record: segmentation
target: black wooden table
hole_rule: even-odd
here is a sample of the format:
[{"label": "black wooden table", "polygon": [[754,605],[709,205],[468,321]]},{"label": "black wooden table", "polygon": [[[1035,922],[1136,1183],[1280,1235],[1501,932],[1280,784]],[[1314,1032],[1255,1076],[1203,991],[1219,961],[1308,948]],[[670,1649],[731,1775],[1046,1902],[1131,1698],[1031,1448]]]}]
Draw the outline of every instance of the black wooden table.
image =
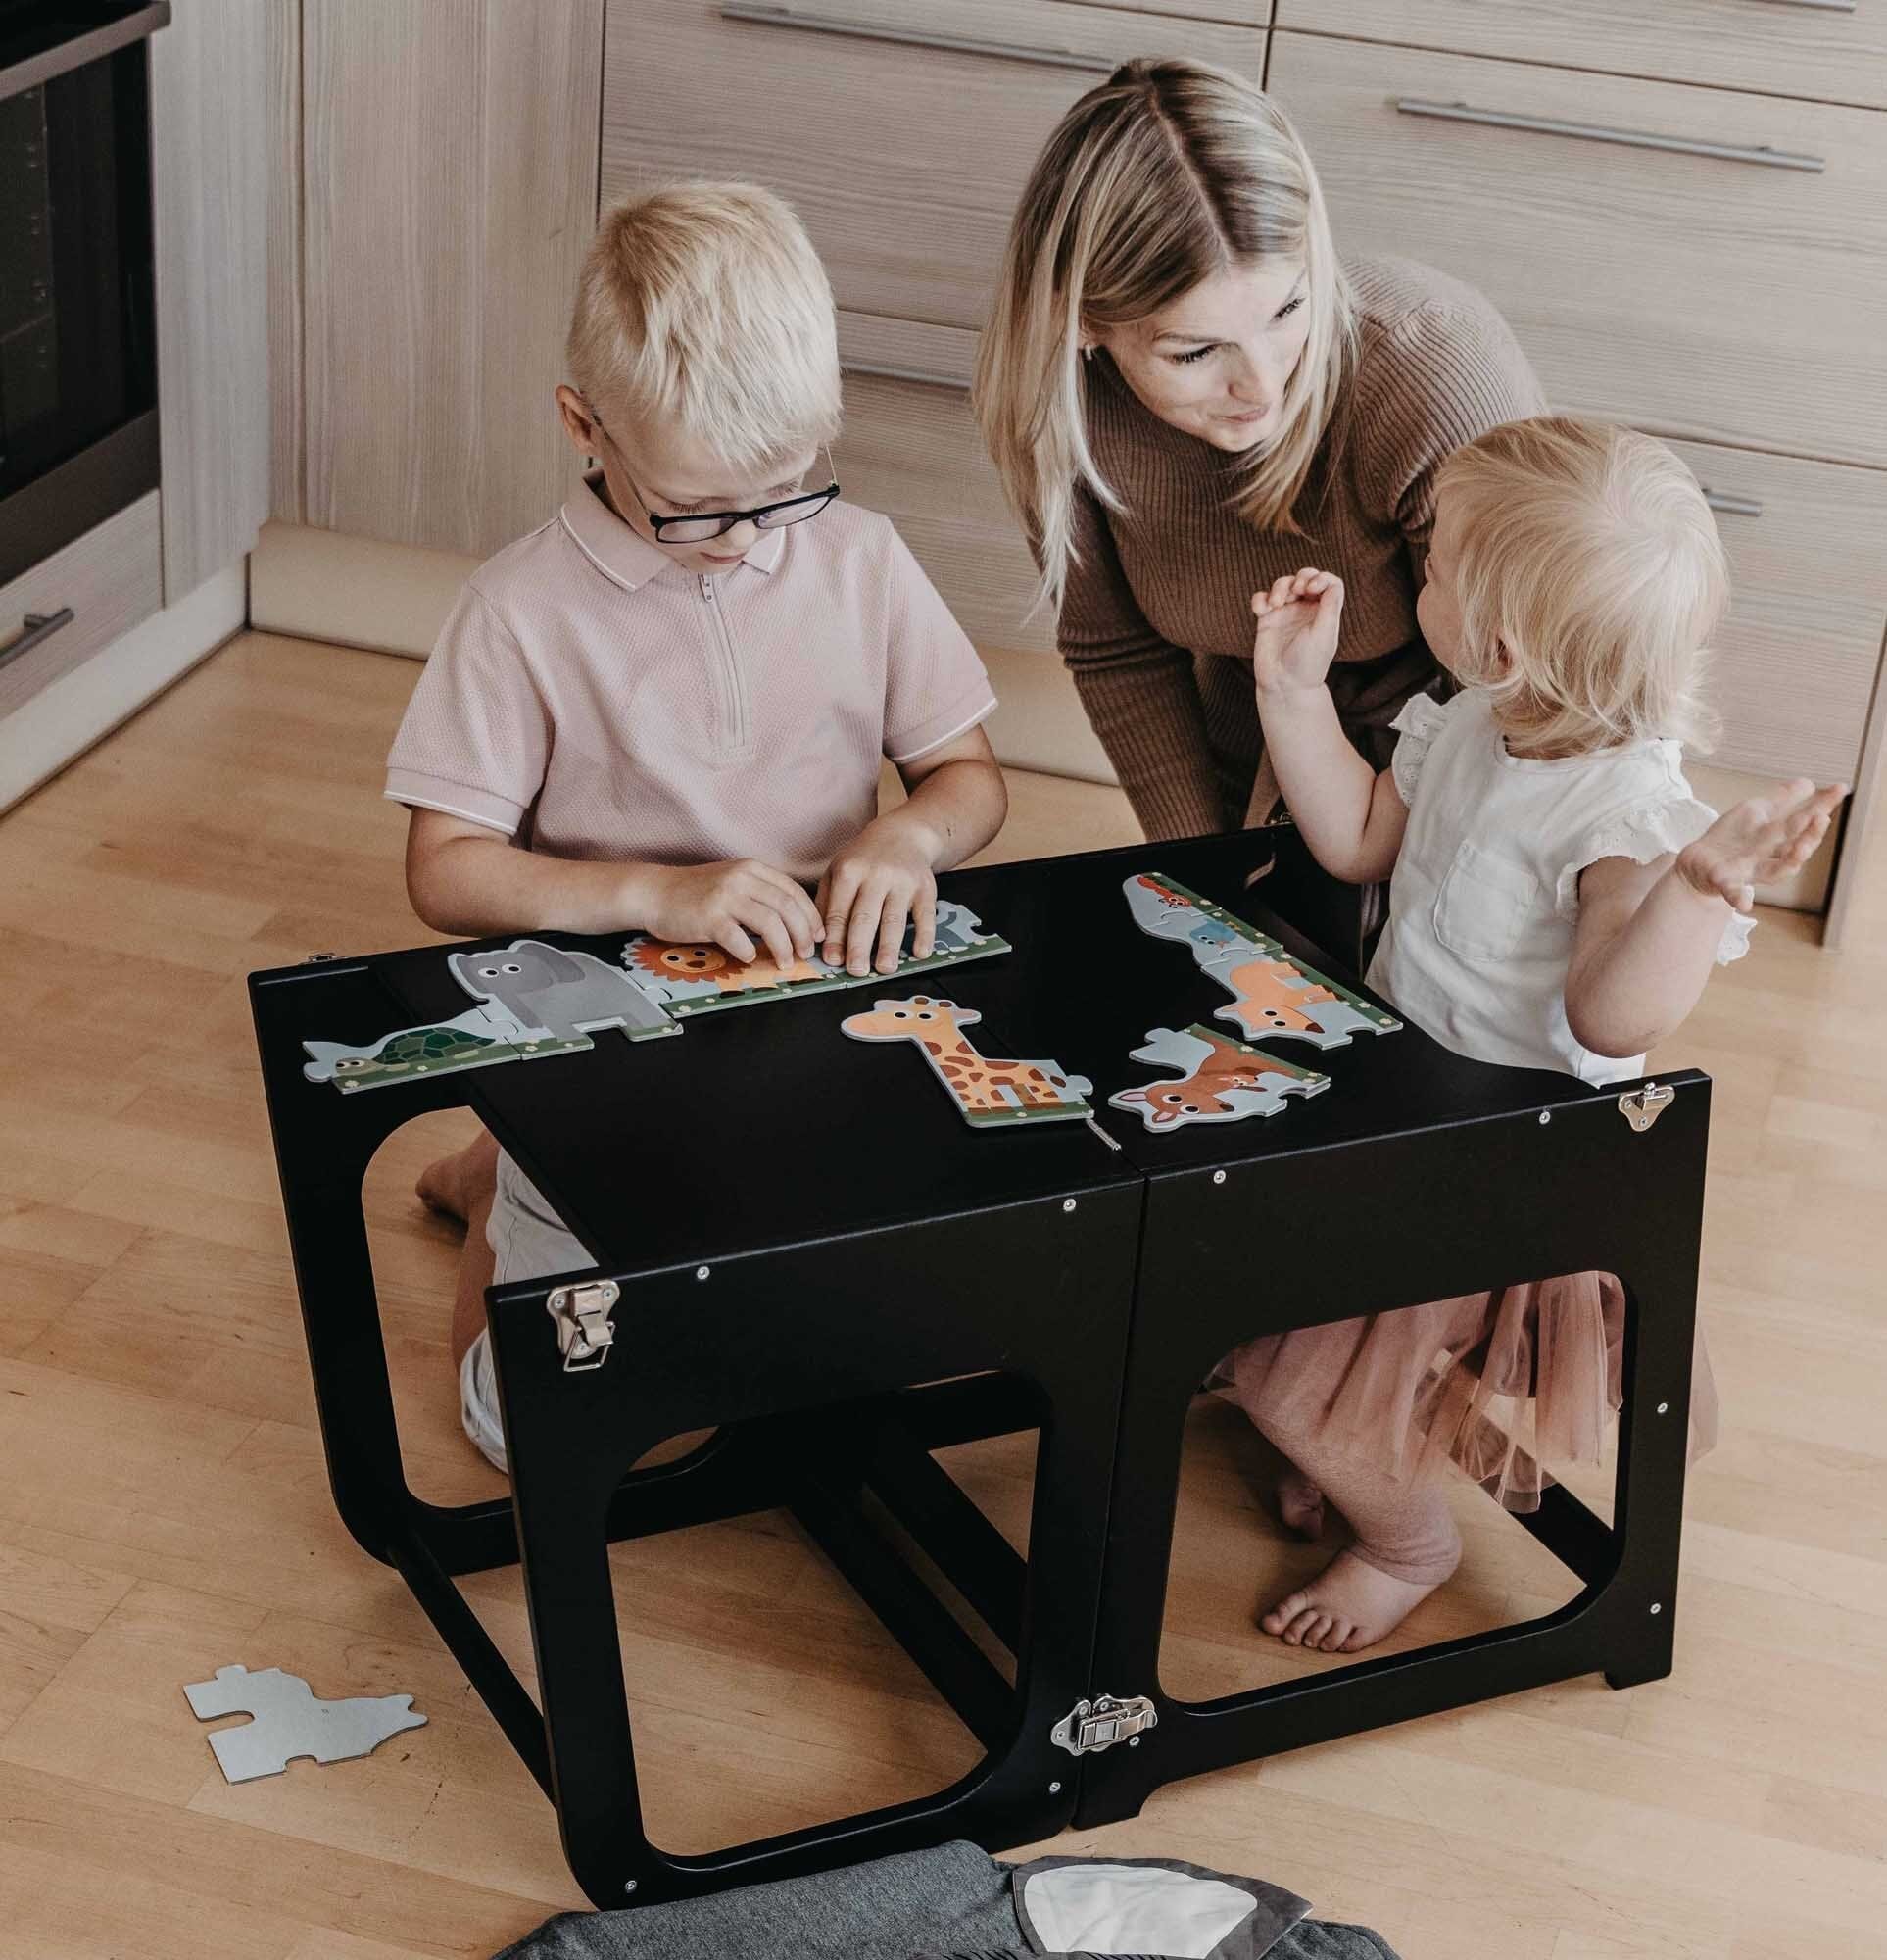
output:
[{"label": "black wooden table", "polygon": [[[1330,1073],[1331,1088],[1275,1117],[1149,1134],[1135,1115],[1101,1109],[1118,1151],[1078,1123],[972,1132],[914,1052],[847,1040],[838,1023],[875,999],[925,991],[976,1006],[984,1054],[1054,1058],[1106,1094],[1155,1073],[1127,1057],[1151,1028],[1208,1021],[1227,998],[1181,946],[1142,935],[1121,896],[1131,872],[1163,870],[1333,969],[1242,892],[1250,845],[1233,837],[955,873],[943,884],[1017,951],[930,976],[691,1019],[682,1038],[635,1045],[601,1032],[592,1051],[345,1096],[302,1078],[304,1038],[359,1043],[465,1008],[439,948],[257,973],[250,988],[336,1506],[363,1549],[397,1567],[557,1809],[572,1871],[600,1906],[681,1895],[968,1837],[993,1849],[1126,1814],[1172,1778],[1586,1670],[1622,1684],[1669,1672],[1708,1101],[1707,1078],[1686,1072],[1652,1129],[1634,1130],[1616,1091],[1461,1060],[1413,1028],[1325,1053],[1273,1041],[1272,1052]],[[1548,1619],[1202,1705],[1172,1701],[1157,1685],[1158,1648],[1185,1409],[1211,1362],[1252,1334],[1591,1266],[1618,1271],[1630,1299],[1616,1524],[1609,1527],[1557,1488],[1528,1527],[1585,1582],[1577,1600]],[[979,1766],[936,1796],[701,1857],[668,1856],[643,1831],[607,1554],[609,1542],[781,1505],[790,1510],[985,1745]],[[493,1289],[487,1303],[513,1483],[512,1499],[442,1508],[406,1486],[361,1202],[362,1176],[382,1140],[424,1108],[473,1107],[588,1248],[596,1267]],[[1028,1559],[1020,1558],[931,1454],[966,1439],[1040,1431]],[[534,1702],[472,1615],[456,1578],[520,1562],[539,1673]],[[1013,1684],[898,1550],[906,1532],[1014,1658]],[[567,1367],[553,1306],[605,1317],[614,1339],[591,1366]],[[712,1427],[712,1440],[673,1464],[630,1468],[665,1438]],[[1210,1283],[1257,1257],[1265,1280],[1246,1294]]]}]

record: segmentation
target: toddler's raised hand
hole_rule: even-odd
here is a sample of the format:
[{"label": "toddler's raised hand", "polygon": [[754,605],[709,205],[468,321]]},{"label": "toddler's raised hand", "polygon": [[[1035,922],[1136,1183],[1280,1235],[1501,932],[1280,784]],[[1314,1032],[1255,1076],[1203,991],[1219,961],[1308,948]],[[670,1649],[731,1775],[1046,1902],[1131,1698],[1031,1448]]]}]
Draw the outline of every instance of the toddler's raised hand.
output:
[{"label": "toddler's raised hand", "polygon": [[1721,897],[1743,913],[1753,908],[1755,885],[1788,875],[1805,863],[1825,835],[1835,809],[1848,793],[1846,784],[1819,788],[1807,779],[1795,779],[1767,795],[1747,799],[1728,809],[1698,839],[1677,855],[1674,867],[1680,879],[1701,895]]},{"label": "toddler's raised hand", "polygon": [[1254,684],[1260,697],[1314,690],[1323,686],[1337,649],[1344,591],[1342,581],[1333,574],[1307,566],[1252,596],[1251,606],[1257,621],[1254,648]]},{"label": "toddler's raised hand", "polygon": [[783,970],[813,954],[822,923],[808,893],[788,874],[753,858],[721,861],[694,867],[647,867],[643,874],[653,881],[654,901],[639,920],[644,928],[657,938],[684,943],[715,943],[743,964],[757,957],[761,945]]}]

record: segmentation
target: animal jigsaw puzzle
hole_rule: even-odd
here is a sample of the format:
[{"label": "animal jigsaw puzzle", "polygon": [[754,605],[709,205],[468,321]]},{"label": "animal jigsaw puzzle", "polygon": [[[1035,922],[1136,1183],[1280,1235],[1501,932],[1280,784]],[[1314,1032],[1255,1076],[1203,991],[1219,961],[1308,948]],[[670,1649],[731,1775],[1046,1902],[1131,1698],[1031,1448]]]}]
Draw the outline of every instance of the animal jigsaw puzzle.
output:
[{"label": "animal jigsaw puzzle", "polygon": [[1291,957],[1282,943],[1159,872],[1129,876],[1123,887],[1135,921],[1152,937],[1187,943],[1199,967],[1234,996],[1231,1004],[1216,1011],[1215,1018],[1233,1021],[1244,1034],[1302,1040],[1321,1050],[1346,1045],[1356,1033],[1381,1034],[1399,1030],[1404,1025],[1393,1015]]},{"label": "animal jigsaw puzzle", "polygon": [[682,1029],[622,971],[582,951],[566,951],[537,940],[520,940],[498,952],[449,955],[448,967],[460,986],[482,1004],[452,1019],[395,1031],[362,1047],[306,1040],[306,1079],[353,1093],[455,1070],[491,1066],[593,1048],[591,1032],[617,1027],[631,1042],[676,1034]]},{"label": "animal jigsaw puzzle", "polygon": [[902,958],[895,973],[856,976],[817,956],[782,969],[768,955],[743,965],[717,945],[677,943],[638,934],[623,948],[622,962],[637,985],[677,1019],[802,995],[892,982],[1012,951],[1010,944],[995,934],[983,932],[978,916],[959,904],[945,901],[937,906],[935,951],[922,961],[909,956],[914,928],[907,925]]},{"label": "animal jigsaw puzzle", "polygon": [[1313,1097],[1330,1086],[1329,1075],[1272,1056],[1220,1031],[1196,1023],[1185,1030],[1151,1029],[1143,1046],[1132,1052],[1132,1059],[1182,1071],[1182,1079],[1127,1088],[1108,1098],[1109,1106],[1138,1113],[1149,1132],[1198,1123],[1230,1122],[1277,1114],[1284,1108],[1286,1097]]},{"label": "animal jigsaw puzzle", "polygon": [[840,1024],[845,1035],[861,1042],[908,1042],[916,1045],[968,1122],[976,1128],[1007,1127],[1027,1123],[1065,1120],[1093,1120],[1087,1098],[1093,1088],[1089,1078],[1067,1074],[1053,1059],[997,1059],[982,1055],[962,1031],[982,1019],[979,1011],[940,998],[918,995],[902,999],[880,999],[871,1010],[849,1016]]}]

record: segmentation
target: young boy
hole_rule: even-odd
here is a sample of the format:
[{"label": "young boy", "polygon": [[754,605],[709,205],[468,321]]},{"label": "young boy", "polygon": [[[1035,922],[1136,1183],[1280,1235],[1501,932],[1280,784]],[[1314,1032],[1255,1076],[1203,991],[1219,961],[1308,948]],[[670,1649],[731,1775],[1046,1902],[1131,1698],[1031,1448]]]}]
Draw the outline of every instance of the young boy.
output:
[{"label": "young boy", "polygon": [[[829,448],[841,418],[834,299],[816,254],[790,208],[762,189],[730,183],[673,188],[622,204],[605,215],[581,275],[557,405],[568,439],[598,466],[556,519],[498,554],[470,578],[419,681],[390,756],[386,795],[411,808],[406,873],[413,908],[436,930],[468,936],[546,930],[713,941],[744,961],[763,948],[783,963],[818,950],[855,974],[893,970],[908,921],[919,956],[932,950],[937,873],[973,854],[1001,828],[1007,796],[982,726],[995,703],[980,660],[888,521],[836,499]],[[482,1305],[488,1284],[588,1265],[588,1254],[512,1162],[485,1136],[421,1178],[420,1197],[467,1221],[452,1336],[466,1434],[496,1466],[506,1467]],[[877,817],[877,778],[885,757],[898,766],[909,800]]]}]

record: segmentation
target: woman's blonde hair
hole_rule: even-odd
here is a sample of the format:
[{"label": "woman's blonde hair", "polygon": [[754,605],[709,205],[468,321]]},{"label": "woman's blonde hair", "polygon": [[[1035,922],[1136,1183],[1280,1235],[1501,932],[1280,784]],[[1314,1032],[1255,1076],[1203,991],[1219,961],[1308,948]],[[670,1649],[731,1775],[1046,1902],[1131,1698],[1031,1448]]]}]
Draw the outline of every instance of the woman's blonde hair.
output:
[{"label": "woman's blonde hair", "polygon": [[753,184],[705,182],[673,186],[619,202],[605,213],[582,269],[565,350],[577,391],[600,413],[619,408],[675,424],[730,466],[754,469],[837,437],[841,393],[833,294],[821,262],[795,213],[781,198]]},{"label": "woman's blonde hair", "polygon": [[1042,597],[1059,608],[1074,552],[1072,516],[1078,483],[1113,512],[1125,506],[1101,475],[1089,444],[1081,344],[1096,331],[1139,323],[1215,273],[1274,257],[1302,257],[1306,273],[1310,333],[1283,394],[1282,433],[1251,457],[1234,507],[1254,526],[1296,530],[1293,511],[1353,360],[1356,334],[1351,290],[1336,259],[1318,178],[1304,147],[1282,113],[1255,84],[1234,73],[1179,58],[1131,60],[1070,109],[1036,163],[1014,219],[991,321],[983,335],[973,397],[988,448],[1042,567]]},{"label": "woman's blonde hair", "polygon": [[1437,506],[1456,512],[1457,560],[1449,569],[1461,618],[1463,644],[1453,668],[1464,683],[1487,687],[1504,733],[1547,753],[1580,754],[1643,736],[1668,736],[1706,747],[1712,721],[1699,697],[1708,646],[1728,599],[1724,551],[1696,476],[1667,445],[1628,427],[1549,415],[1500,424],[1450,455],[1436,476]]}]

